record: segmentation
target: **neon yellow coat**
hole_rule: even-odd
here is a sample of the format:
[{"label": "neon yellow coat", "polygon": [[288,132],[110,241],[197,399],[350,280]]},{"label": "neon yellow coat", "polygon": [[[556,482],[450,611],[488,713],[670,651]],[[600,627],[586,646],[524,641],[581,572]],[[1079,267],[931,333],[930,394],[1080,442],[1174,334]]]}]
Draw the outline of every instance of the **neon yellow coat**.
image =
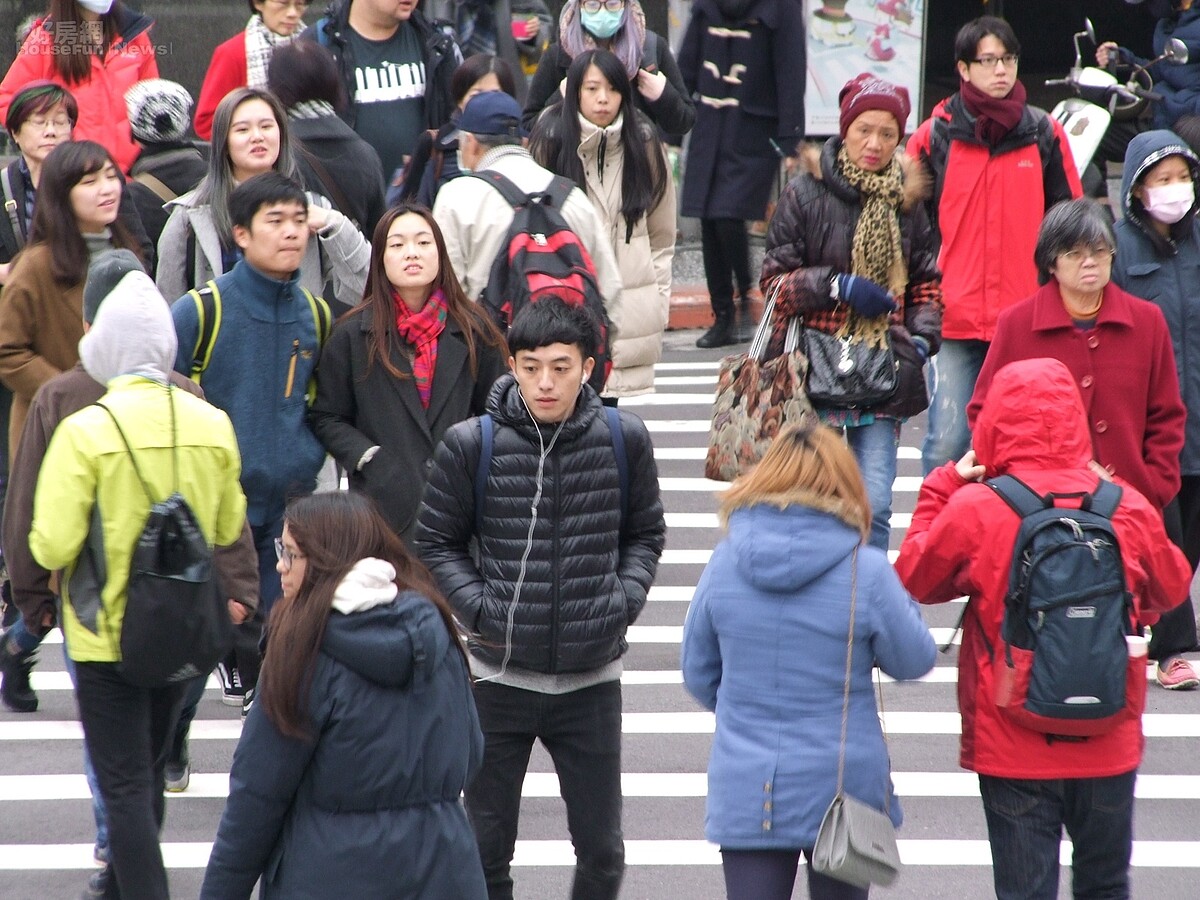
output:
[{"label": "neon yellow coat", "polygon": [[[122,439],[107,412],[91,405],[65,419],[54,432],[41,467],[35,495],[30,549],[37,562],[49,570],[62,570],[63,628],[70,657],[77,662],[120,662],[120,636],[132,553],[149,514],[150,505]],[[185,497],[210,544],[232,545],[241,533],[247,505],[239,484],[240,458],[232,425],[224,412],[183,391],[171,390],[176,428],[173,442],[168,390],[158,382],[128,374],[112,380],[101,402],[114,413],[136,456],[137,465],[156,501],[164,500],[176,489]],[[173,455],[179,460],[177,481]]]}]

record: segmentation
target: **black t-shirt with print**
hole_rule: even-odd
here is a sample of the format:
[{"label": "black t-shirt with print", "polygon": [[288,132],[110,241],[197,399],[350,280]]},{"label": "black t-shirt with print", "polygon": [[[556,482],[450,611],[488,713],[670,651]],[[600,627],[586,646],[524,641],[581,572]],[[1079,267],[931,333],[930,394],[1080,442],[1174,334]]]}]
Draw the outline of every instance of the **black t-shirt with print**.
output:
[{"label": "black t-shirt with print", "polygon": [[352,101],[355,107],[355,131],[376,150],[382,160],[385,176],[390,181],[394,172],[403,165],[403,157],[411,153],[420,132],[425,128],[424,99],[426,77],[423,48],[417,31],[409,22],[402,22],[394,35],[385,41],[368,40],[348,28],[355,67]]}]

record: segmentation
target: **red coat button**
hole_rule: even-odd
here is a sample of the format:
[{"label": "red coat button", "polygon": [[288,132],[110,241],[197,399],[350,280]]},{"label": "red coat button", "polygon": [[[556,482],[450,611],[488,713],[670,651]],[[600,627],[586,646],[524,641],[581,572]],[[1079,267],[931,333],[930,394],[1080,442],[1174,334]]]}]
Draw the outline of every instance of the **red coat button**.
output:
[{"label": "red coat button", "polygon": [[1095,425],[1095,431],[1098,433],[1105,433],[1108,429],[1108,423],[1104,420],[1098,420]]},{"label": "red coat button", "polygon": [[1093,385],[1094,381],[1093,377],[1090,375],[1085,375],[1081,380],[1081,386],[1084,388],[1089,388]]},{"label": "red coat button", "polygon": [[1096,349],[1099,345],[1099,337],[1093,334],[1088,337],[1088,346],[1092,349]]}]

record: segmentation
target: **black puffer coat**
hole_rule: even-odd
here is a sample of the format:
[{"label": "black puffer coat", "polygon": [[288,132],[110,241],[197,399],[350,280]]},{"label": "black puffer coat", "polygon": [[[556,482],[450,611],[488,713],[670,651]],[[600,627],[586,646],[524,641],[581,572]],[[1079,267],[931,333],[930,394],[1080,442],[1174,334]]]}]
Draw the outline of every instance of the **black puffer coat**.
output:
[{"label": "black puffer coat", "polygon": [[[622,526],[619,478],[606,417],[596,393],[587,385],[546,459],[532,542],[514,617],[511,666],[549,674],[592,671],[620,657],[626,649],[625,631],[643,609],[664,544],[665,526],[652,447],[647,429],[635,415],[621,413],[629,476],[626,519]],[[524,406],[514,378],[508,374],[495,384],[486,405],[495,422],[493,453],[485,494],[482,533],[477,535],[474,484],[481,452],[481,429],[477,418],[451,426],[437,450],[419,515],[415,547],[471,636],[470,651],[481,659],[499,666],[505,654],[506,624],[526,548],[540,455],[537,428]],[[556,427],[542,426],[542,441],[549,445]],[[472,537],[478,537],[477,564],[467,547]]]},{"label": "black puffer coat", "polygon": [[[769,291],[777,278],[785,279],[776,302],[774,325],[767,358],[781,354],[787,317],[803,314],[806,326],[836,333],[849,309],[831,296],[831,276],[850,272],[853,236],[861,210],[860,193],[835,169],[841,139],[832,137],[820,150],[807,146],[801,154],[805,171],[790,181],[782,194],[769,227],[761,281],[764,292]],[[915,415],[927,406],[923,361],[911,339],[918,335],[927,342],[931,356],[940,346],[942,307],[941,276],[937,266],[938,243],[921,199],[927,194],[929,180],[917,163],[905,159],[905,202],[899,214],[902,248],[908,271],[908,285],[903,297],[897,297],[898,311],[892,314],[890,332],[893,349],[900,363],[898,392],[874,413],[902,418]]]}]

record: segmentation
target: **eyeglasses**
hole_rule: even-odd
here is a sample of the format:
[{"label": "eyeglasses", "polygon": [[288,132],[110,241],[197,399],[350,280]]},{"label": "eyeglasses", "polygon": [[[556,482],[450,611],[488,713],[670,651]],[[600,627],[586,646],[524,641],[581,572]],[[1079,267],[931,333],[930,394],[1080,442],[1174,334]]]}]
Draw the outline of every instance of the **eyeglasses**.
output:
[{"label": "eyeglasses", "polygon": [[625,7],[625,0],[584,0],[580,4],[581,9],[586,12],[593,13],[599,12],[603,8],[611,12],[619,12]]},{"label": "eyeglasses", "polygon": [[305,558],[302,554],[293,552],[286,548],[281,538],[275,538],[274,544],[277,560],[283,562],[285,569],[289,571],[296,560]]},{"label": "eyeglasses", "polygon": [[1082,245],[1065,251],[1059,254],[1059,258],[1073,265],[1077,265],[1090,258],[1101,264],[1111,263],[1115,253],[1114,249],[1106,245],[1094,245],[1088,246]]},{"label": "eyeglasses", "polygon": [[306,12],[310,4],[307,0],[267,0],[265,1],[277,9],[284,10],[289,8],[293,8],[298,12],[302,14]]},{"label": "eyeglasses", "polygon": [[30,117],[24,124],[29,126],[36,130],[41,131],[45,130],[50,125],[57,132],[69,131],[72,127],[71,121],[67,117],[48,119],[41,117]]},{"label": "eyeglasses", "polygon": [[970,63],[978,64],[988,69],[994,69],[998,63],[1002,63],[1006,69],[1014,68],[1018,65],[1019,55],[1010,53],[1000,56],[995,56],[989,55],[969,60]]}]

